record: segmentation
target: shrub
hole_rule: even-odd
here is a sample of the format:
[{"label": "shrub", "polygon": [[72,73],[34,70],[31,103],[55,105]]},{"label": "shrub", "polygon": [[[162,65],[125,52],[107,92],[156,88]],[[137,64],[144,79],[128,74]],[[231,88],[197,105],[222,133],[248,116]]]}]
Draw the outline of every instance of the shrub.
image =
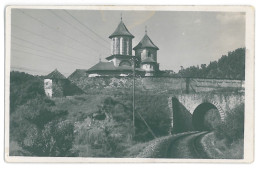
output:
[{"label": "shrub", "polygon": [[17,72],[11,72],[10,75],[10,113],[13,113],[18,106],[26,103],[28,100],[41,96],[41,97],[45,95],[43,85],[43,81],[38,77],[33,76],[25,73]]},{"label": "shrub", "polygon": [[23,149],[31,153],[32,156],[73,156],[76,154],[71,151],[74,135],[74,125],[69,121],[65,120],[65,118],[68,113],[67,111],[56,110],[53,106],[52,108],[53,102],[47,99],[37,98],[29,101],[25,104],[18,107],[16,111],[11,115],[10,128],[10,141],[17,141],[18,145]]},{"label": "shrub", "polygon": [[135,139],[139,141],[146,141],[150,140],[154,138],[150,131],[148,129],[144,122],[140,116],[141,115],[146,122],[150,127],[154,134],[158,137],[168,135],[169,133],[171,122],[169,116],[169,109],[167,103],[167,97],[157,96],[152,95],[142,96],[141,95],[137,97],[136,102],[136,117],[135,115],[136,123],[136,134]]},{"label": "shrub", "polygon": [[244,104],[242,104],[231,110],[231,111],[227,116],[224,122],[221,123],[221,125],[219,125],[216,131],[216,134],[217,138],[222,139],[226,139],[227,142],[225,143],[230,144],[233,142],[244,138]]}]

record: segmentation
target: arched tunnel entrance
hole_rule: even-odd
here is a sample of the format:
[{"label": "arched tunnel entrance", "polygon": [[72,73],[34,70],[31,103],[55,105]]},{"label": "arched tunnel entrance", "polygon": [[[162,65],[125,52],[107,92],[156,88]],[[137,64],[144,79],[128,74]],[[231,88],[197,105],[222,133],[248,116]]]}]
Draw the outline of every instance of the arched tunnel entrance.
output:
[{"label": "arched tunnel entrance", "polygon": [[216,106],[210,103],[202,103],[194,110],[192,118],[192,123],[195,130],[202,131],[211,131],[215,129],[220,124],[221,120],[220,114]]}]

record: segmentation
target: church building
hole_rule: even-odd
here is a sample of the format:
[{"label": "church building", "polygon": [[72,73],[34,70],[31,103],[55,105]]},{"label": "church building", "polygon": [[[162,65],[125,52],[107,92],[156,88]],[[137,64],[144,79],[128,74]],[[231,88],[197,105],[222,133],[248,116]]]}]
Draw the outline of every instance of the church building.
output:
[{"label": "church building", "polygon": [[[126,27],[121,17],[121,21],[113,33],[109,37],[111,40],[111,55],[106,58],[107,62],[103,62],[101,61],[89,69],[87,71],[89,77],[104,76],[127,76],[132,75],[134,68],[137,75],[144,76],[156,76],[160,72],[159,68],[159,64],[157,62],[157,52],[159,49],[152,41],[147,34],[147,30],[145,30],[145,34],[141,41],[132,49],[132,39],[135,37],[129,31]],[[135,55],[132,54],[133,49],[135,51]]]}]

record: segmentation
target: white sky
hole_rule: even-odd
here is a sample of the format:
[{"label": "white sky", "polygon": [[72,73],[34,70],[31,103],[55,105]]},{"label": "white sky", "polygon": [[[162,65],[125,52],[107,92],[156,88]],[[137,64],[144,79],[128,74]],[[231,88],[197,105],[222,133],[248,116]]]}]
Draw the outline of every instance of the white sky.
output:
[{"label": "white sky", "polygon": [[133,40],[133,48],[143,38],[145,26],[147,25],[148,29],[148,34],[151,39],[160,49],[158,52],[158,60],[161,70],[171,69],[177,72],[181,66],[186,67],[194,65],[207,64],[211,61],[217,60],[228,52],[245,46],[245,17],[244,13],[225,12],[172,12],[152,11],[148,12],[140,11],[97,11],[75,10],[69,10],[69,13],[63,10],[12,9],[11,34],[11,68],[17,70],[27,72],[31,74],[46,75],[56,68],[66,76],[70,75],[76,69],[88,69],[99,61],[100,56],[104,62],[106,57],[110,55],[110,40],[108,36],[113,33],[120,21],[120,13],[122,12],[124,22],[128,29],[135,37]]}]

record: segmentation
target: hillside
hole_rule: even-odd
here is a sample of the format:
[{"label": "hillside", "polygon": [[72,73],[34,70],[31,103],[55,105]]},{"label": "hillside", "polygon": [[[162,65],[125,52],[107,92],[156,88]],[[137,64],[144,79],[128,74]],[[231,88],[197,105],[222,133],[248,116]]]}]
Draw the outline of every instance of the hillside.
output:
[{"label": "hillside", "polygon": [[178,77],[182,77],[203,78],[207,78],[228,79],[233,79],[244,80],[245,78],[245,48],[239,48],[234,51],[230,52],[228,52],[228,55],[224,55],[217,61],[210,62],[210,64],[206,65],[207,64],[202,64],[199,66],[192,66],[181,70],[176,74],[174,74],[174,76]]},{"label": "hillside", "polygon": [[41,77],[31,75],[19,72],[11,72],[10,107],[11,107],[10,116],[10,155],[37,156],[72,156],[95,157],[116,157],[123,156],[129,148],[136,144],[145,142],[154,139],[143,120],[143,118],[157,137],[168,135],[170,127],[170,121],[169,116],[170,110],[168,106],[168,97],[165,95],[156,95],[144,93],[136,93],[136,97],[135,136],[133,136],[132,115],[132,95],[127,92],[120,93],[116,92],[108,94],[106,93],[86,94],[65,97],[47,98],[44,93],[43,86],[43,81]]}]

